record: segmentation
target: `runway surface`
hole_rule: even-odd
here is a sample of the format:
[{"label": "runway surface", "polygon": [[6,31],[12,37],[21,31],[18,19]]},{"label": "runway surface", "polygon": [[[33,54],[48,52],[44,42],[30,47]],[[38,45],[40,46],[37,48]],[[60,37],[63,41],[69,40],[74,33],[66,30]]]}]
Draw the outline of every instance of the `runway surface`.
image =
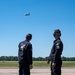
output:
[{"label": "runway surface", "polygon": [[[31,75],[52,75],[50,73],[50,69],[48,68],[33,68],[31,71]],[[12,68],[0,68],[0,75],[18,75],[18,68],[14,68],[10,67]],[[75,75],[75,66],[74,68],[70,67],[72,68],[68,67],[70,68],[62,68],[62,75]]]}]

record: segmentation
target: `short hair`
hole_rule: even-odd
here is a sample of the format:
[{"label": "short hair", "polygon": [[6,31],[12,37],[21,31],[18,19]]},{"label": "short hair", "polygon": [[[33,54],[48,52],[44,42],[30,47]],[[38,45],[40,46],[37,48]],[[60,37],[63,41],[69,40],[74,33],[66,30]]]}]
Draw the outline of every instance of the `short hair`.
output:
[{"label": "short hair", "polygon": [[30,33],[26,35],[26,40],[31,40],[32,38],[32,33],[31,35]]},{"label": "short hair", "polygon": [[54,30],[54,32],[53,36],[55,37],[56,33],[59,33],[61,37],[61,31],[59,29],[55,29],[57,30]]}]

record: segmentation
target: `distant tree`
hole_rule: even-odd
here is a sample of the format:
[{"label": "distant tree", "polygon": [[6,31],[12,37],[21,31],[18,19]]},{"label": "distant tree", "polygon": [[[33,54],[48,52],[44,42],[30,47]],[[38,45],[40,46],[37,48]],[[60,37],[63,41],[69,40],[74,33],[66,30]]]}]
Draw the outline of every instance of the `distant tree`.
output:
[{"label": "distant tree", "polygon": [[[0,59],[0,61],[4,61],[2,62],[9,61],[18,61],[18,57],[16,56],[1,56]],[[46,61],[48,58],[49,57],[33,57],[33,61]],[[75,57],[64,57],[63,55],[62,60],[65,61],[75,61]]]}]

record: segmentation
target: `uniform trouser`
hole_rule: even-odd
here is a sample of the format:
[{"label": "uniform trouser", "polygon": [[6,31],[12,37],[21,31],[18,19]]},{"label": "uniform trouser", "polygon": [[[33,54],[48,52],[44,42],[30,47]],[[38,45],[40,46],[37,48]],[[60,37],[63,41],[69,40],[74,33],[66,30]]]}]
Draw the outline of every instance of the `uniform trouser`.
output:
[{"label": "uniform trouser", "polygon": [[28,65],[24,66],[23,65],[19,65],[19,75],[30,75],[30,70]]},{"label": "uniform trouser", "polygon": [[55,67],[52,66],[52,62],[51,65],[51,75],[61,75],[61,69],[62,63],[56,63]]},{"label": "uniform trouser", "polygon": [[23,75],[23,71],[21,66],[19,64],[19,75]]}]

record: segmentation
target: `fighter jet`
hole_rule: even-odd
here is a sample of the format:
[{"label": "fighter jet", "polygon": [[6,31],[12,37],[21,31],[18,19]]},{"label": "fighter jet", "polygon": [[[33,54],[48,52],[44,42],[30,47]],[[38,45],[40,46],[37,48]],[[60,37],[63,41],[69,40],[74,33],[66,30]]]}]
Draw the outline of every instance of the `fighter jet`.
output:
[{"label": "fighter jet", "polygon": [[30,16],[30,13],[26,13],[26,14],[23,15],[25,16]]}]

